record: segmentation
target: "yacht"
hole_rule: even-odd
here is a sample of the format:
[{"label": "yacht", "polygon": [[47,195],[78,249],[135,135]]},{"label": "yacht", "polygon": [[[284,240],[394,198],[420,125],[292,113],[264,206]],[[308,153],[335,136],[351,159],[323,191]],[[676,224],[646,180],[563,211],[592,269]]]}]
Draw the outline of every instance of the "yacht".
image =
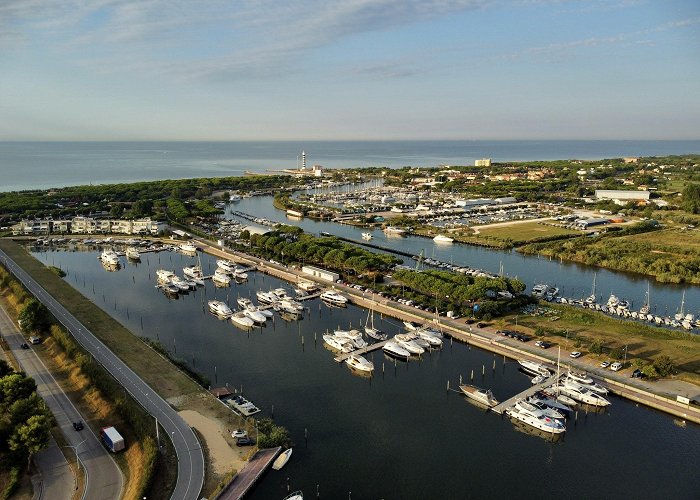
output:
[{"label": "yacht", "polygon": [[372,239],[373,237],[371,233],[367,232],[363,232],[362,235],[362,239],[367,240],[367,241]]},{"label": "yacht", "polygon": [[252,303],[250,299],[243,297],[239,297],[237,300],[238,305],[245,310],[258,312],[267,318],[273,318],[273,312],[267,309],[262,309]]},{"label": "yacht", "polygon": [[323,337],[325,343],[332,348],[338,351],[345,353],[349,353],[356,349],[354,347],[347,339],[343,339],[336,336],[332,334],[324,334]]},{"label": "yacht", "polygon": [[496,407],[499,403],[494,397],[492,392],[489,390],[481,389],[475,386],[467,384],[460,384],[459,388],[467,397],[477,402],[485,405],[488,407]]},{"label": "yacht", "polygon": [[157,270],[156,273],[158,281],[163,282],[170,282],[175,275],[175,273],[171,271],[160,269],[162,270]]},{"label": "yacht", "polygon": [[560,386],[560,391],[565,395],[569,396],[575,400],[594,406],[605,406],[610,405],[609,401],[599,394],[595,393],[585,386],[569,380],[565,380],[563,386]]},{"label": "yacht", "polygon": [[227,286],[229,285],[231,280],[229,276],[223,273],[219,272],[218,268],[217,270],[212,277],[213,282],[217,285],[222,286]]},{"label": "yacht", "polygon": [[233,324],[239,327],[246,329],[250,328],[254,326],[254,321],[243,312],[239,311],[232,314],[231,316],[231,320]]},{"label": "yacht", "polygon": [[568,378],[578,383],[585,384],[590,384],[594,383],[593,379],[585,372],[581,371],[577,371],[569,369],[567,373],[567,378]]},{"label": "yacht", "polygon": [[304,307],[302,303],[288,297],[282,299],[277,301],[276,303],[281,309],[293,311],[303,311]]},{"label": "yacht", "polygon": [[191,286],[194,285],[194,284],[187,281],[175,275],[171,278],[171,283],[179,288],[181,291],[186,292],[195,287]]},{"label": "yacht", "polygon": [[270,304],[271,304],[277,301],[278,297],[271,291],[266,292],[264,291],[259,291],[255,293],[258,300],[259,301],[263,303]]},{"label": "yacht", "polygon": [[100,259],[104,265],[115,265],[119,264],[119,257],[115,251],[111,249],[104,249],[100,256]]},{"label": "yacht", "polygon": [[597,273],[594,273],[593,283],[592,288],[592,293],[585,299],[585,303],[589,306],[595,305],[597,300],[596,297],[595,293],[596,285],[596,279]]},{"label": "yacht", "polygon": [[561,421],[547,417],[541,414],[535,415],[529,412],[525,411],[522,411],[517,405],[505,411],[507,415],[516,420],[543,431],[554,434],[559,434],[565,432],[565,425]]},{"label": "yacht", "polygon": [[402,359],[406,359],[410,357],[411,353],[397,343],[392,341],[388,341],[382,348],[383,352],[393,357]]},{"label": "yacht", "polygon": [[186,253],[193,254],[197,252],[197,247],[191,242],[186,242],[181,244],[180,244],[179,248],[182,252]]},{"label": "yacht", "polygon": [[355,355],[351,354],[346,360],[346,364],[351,368],[360,371],[367,372],[371,372],[374,370],[374,366],[372,362],[363,357],[359,355]]},{"label": "yacht", "polygon": [[243,314],[250,318],[254,323],[259,324],[265,324],[268,316],[257,310],[257,308],[253,309],[249,309],[245,308],[246,309],[242,309]]},{"label": "yacht", "polygon": [[367,342],[363,339],[360,331],[353,329],[351,330],[335,330],[334,334],[337,338],[344,339],[352,343],[353,347],[360,349],[368,346]]},{"label": "yacht", "polygon": [[218,269],[227,274],[232,274],[235,268],[235,264],[228,260],[224,259],[219,259],[216,261]]},{"label": "yacht", "polygon": [[[570,372],[565,379],[565,382],[575,383],[593,392],[601,395],[605,395],[609,392],[607,388],[593,381],[590,377],[587,377],[583,380],[578,377],[572,376]],[[588,380],[588,382],[584,381],[584,380]]]},{"label": "yacht", "polygon": [[532,295],[539,298],[539,297],[543,297],[547,292],[549,287],[545,284],[536,284],[538,285],[534,285],[532,289],[531,294]]},{"label": "yacht", "polygon": [[233,278],[239,281],[244,281],[248,279],[248,274],[242,269],[243,268],[235,267],[232,273]]},{"label": "yacht", "polygon": [[384,230],[387,234],[404,235],[406,231],[405,229],[393,226],[387,226]]},{"label": "yacht", "polygon": [[229,195],[229,201],[232,202],[237,202],[241,200],[241,195],[236,193]]},{"label": "yacht", "polygon": [[210,311],[218,316],[229,318],[233,313],[229,306],[225,303],[221,301],[216,300],[212,300],[208,302],[208,306]]},{"label": "yacht", "polygon": [[192,278],[196,278],[200,279],[203,278],[203,274],[200,266],[196,265],[193,265],[189,266],[185,266],[183,269],[183,274],[187,277]]},{"label": "yacht", "polygon": [[535,404],[537,403],[542,404],[548,407],[556,410],[560,413],[564,415],[570,415],[572,411],[572,408],[563,403],[553,398],[548,396],[544,392],[540,392],[528,398],[528,402]]},{"label": "yacht", "polygon": [[454,239],[444,235],[438,234],[433,239],[434,242],[439,243],[451,243],[455,240],[452,240]]},{"label": "yacht", "polygon": [[617,308],[620,301],[612,292],[607,302],[607,307],[610,308]]},{"label": "yacht", "polygon": [[412,336],[405,334],[398,334],[394,336],[394,341],[410,353],[419,355],[424,353],[425,349],[412,341]]},{"label": "yacht", "polygon": [[321,299],[336,305],[343,305],[347,304],[348,300],[346,297],[337,292],[333,290],[325,290],[320,296]]},{"label": "yacht", "polygon": [[404,326],[405,326],[408,331],[415,331],[419,329],[420,325],[412,321],[403,321]]},{"label": "yacht", "polygon": [[309,294],[313,293],[318,290],[319,287],[317,283],[310,281],[304,280],[300,280],[297,284],[297,288],[303,292],[303,294]]},{"label": "yacht", "polygon": [[551,371],[541,363],[524,359],[521,359],[517,361],[526,372],[536,375],[542,375],[548,377],[552,375]]},{"label": "yacht", "polygon": [[126,248],[125,253],[126,257],[131,260],[136,261],[140,260],[140,253],[137,248],[136,248],[132,246]]},{"label": "yacht", "polygon": [[560,412],[547,406],[536,400],[530,401],[521,399],[516,402],[516,406],[519,407],[519,411],[528,412],[535,416],[541,414],[550,418],[564,421],[566,417]]},{"label": "yacht", "polygon": [[443,344],[442,339],[434,334],[430,330],[424,329],[420,329],[414,332],[414,334],[418,338],[423,340],[427,342],[430,347],[441,347]]}]

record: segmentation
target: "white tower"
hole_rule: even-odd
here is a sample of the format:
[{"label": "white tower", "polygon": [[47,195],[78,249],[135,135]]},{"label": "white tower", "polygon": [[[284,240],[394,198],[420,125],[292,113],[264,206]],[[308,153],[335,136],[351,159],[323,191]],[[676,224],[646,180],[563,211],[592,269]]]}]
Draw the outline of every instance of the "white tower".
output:
[{"label": "white tower", "polygon": [[306,158],[305,151],[302,151],[302,170],[305,170],[306,168]]}]

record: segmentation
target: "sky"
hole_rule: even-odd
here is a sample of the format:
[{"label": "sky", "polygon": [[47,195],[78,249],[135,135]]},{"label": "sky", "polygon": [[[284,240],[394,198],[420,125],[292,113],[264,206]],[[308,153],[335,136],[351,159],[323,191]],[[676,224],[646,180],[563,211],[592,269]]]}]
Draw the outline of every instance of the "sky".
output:
[{"label": "sky", "polygon": [[700,2],[696,0],[301,0],[297,1],[245,0],[0,0],[0,140],[380,140],[403,139],[700,139]]}]

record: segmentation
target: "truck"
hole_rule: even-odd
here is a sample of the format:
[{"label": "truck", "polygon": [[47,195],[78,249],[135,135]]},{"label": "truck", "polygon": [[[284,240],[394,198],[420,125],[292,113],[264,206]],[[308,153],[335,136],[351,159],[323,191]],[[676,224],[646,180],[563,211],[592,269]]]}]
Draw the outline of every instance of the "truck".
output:
[{"label": "truck", "polygon": [[120,451],[125,448],[124,440],[115,427],[106,427],[101,429],[101,438],[103,442],[111,452],[115,453]]}]

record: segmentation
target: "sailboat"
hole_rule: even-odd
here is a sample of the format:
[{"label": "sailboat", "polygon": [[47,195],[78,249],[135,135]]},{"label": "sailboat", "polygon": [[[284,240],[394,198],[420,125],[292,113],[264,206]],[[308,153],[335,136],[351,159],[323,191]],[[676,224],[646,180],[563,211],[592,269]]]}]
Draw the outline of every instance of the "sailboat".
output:
[{"label": "sailboat", "polygon": [[592,288],[592,292],[590,296],[586,298],[585,303],[589,305],[592,305],[596,303],[596,297],[595,293],[596,283],[596,279],[597,273],[594,273],[593,283]]},{"label": "sailboat", "polygon": [[648,281],[648,285],[644,304],[640,309],[639,313],[642,315],[646,316],[650,311],[650,286]]},{"label": "sailboat", "polygon": [[388,335],[379,329],[375,327],[374,322],[374,311],[372,306],[368,312],[368,315],[366,320],[364,329],[366,334],[370,337],[377,340],[386,340]]},{"label": "sailboat", "polygon": [[682,299],[679,312],[675,314],[674,318],[678,321],[682,321],[685,319],[684,306],[685,289],[682,294]]}]

